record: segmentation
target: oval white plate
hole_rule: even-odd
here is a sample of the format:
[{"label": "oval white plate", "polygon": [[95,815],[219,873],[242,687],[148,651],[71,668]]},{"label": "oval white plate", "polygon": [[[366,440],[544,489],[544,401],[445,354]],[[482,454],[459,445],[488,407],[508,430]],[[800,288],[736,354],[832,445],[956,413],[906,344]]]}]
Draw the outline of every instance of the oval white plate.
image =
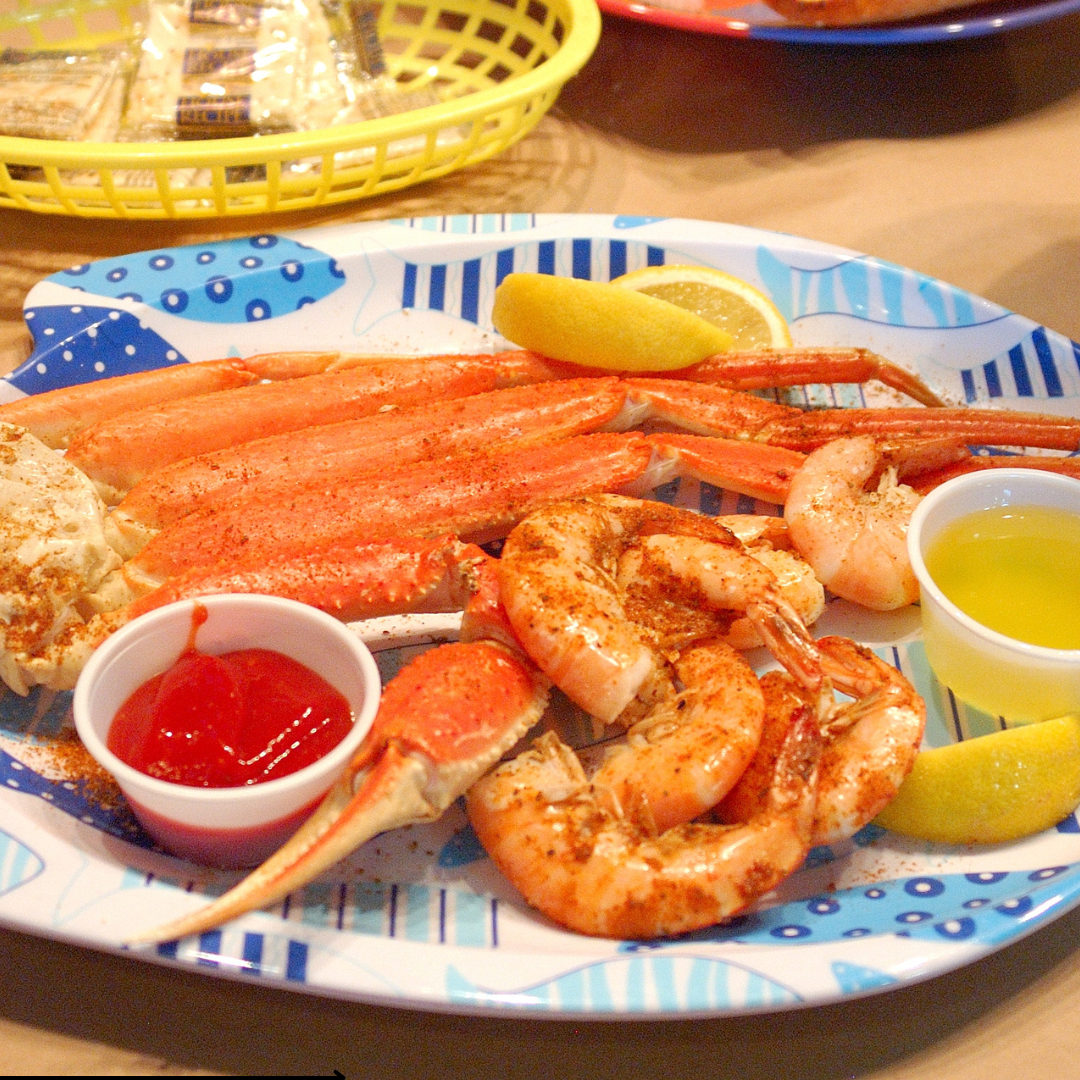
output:
[{"label": "oval white plate", "polygon": [[[869,827],[850,842],[814,851],[806,866],[755,912],[725,927],[665,942],[603,942],[566,933],[530,912],[484,857],[458,807],[436,825],[388,833],[273,911],[253,914],[214,933],[131,955],[376,1003],[448,1011],[606,1018],[740,1014],[818,1004],[889,989],[961,966],[1028,933],[1080,902],[1080,828],[1075,817],[1023,843],[974,851],[913,843]],[[765,289],[789,319],[797,343],[864,345],[910,365],[953,400],[1080,414],[1080,374],[1071,340],[942,282],[829,245],[717,223],[628,217],[492,215],[368,223],[133,254],[55,273],[30,291],[24,310],[36,342],[35,354],[0,387],[7,398],[129,370],[277,349],[287,341],[299,347],[422,352],[487,350],[500,344],[488,321],[494,285],[512,268],[604,279],[655,262],[700,262],[737,274]],[[48,748],[68,721],[69,696],[36,692],[25,700],[8,693],[0,702],[0,921],[23,931],[115,951],[124,933],[189,911],[236,879],[167,858],[148,845],[122,806],[104,809],[84,782],[59,783]],[[834,601],[817,629],[856,636],[906,672],[929,702],[928,744],[936,745],[992,730],[999,721],[964,708],[929,674],[918,638],[915,610],[875,617]],[[364,626],[387,678],[414,649],[454,633],[453,618],[424,616]],[[753,502],[692,483],[665,488],[660,497],[721,512],[755,509]],[[795,400],[818,404],[864,404],[862,388],[817,386],[795,392]]]}]

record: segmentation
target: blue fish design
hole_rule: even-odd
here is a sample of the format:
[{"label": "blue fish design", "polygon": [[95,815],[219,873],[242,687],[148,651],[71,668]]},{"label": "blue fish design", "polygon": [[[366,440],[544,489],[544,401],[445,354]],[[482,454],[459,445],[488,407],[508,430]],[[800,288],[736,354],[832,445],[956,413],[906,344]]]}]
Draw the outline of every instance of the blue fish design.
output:
[{"label": "blue fish design", "polygon": [[503,992],[482,988],[450,964],[446,971],[446,992],[449,999],[457,1004],[568,1013],[683,1013],[701,1011],[744,1011],[775,1008],[800,1002],[801,996],[785,984],[744,966],[707,956],[625,956],[596,962],[561,973],[554,978]]},{"label": "blue fish design", "polygon": [[0,895],[3,895],[34,879],[43,871],[45,864],[42,858],[32,849],[8,833],[0,830]]},{"label": "blue fish design", "polygon": [[1059,901],[1058,880],[1076,870],[1076,864],[1046,867],[1031,871],[1001,871],[917,876],[840,890],[737,917],[726,924],[667,941],[624,945],[629,950],[684,945],[689,941],[733,941],[745,944],[797,945],[848,940],[867,936],[889,934],[928,940],[995,942],[1011,939],[1025,919],[1038,916]]},{"label": "blue fish design", "polygon": [[890,263],[864,257],[838,258],[827,266],[803,269],[789,264],[775,251],[761,245],[757,255],[757,267],[766,290],[789,323],[809,314],[836,313],[894,326],[952,328],[976,325],[1002,316],[1004,310],[988,304],[983,311],[976,311],[968,294],[948,284]]},{"label": "blue fish design", "polygon": [[288,238],[271,234],[210,243],[142,252],[77,266],[51,276],[46,280],[114,299],[132,299],[182,318],[209,323],[239,323],[263,321],[320,301],[344,285],[345,275],[332,257]]},{"label": "blue fish design", "polygon": [[91,785],[84,779],[64,781],[50,780],[31,769],[5,751],[0,750],[0,781],[9,789],[42,799],[58,809],[102,831],[142,847],[155,849],[155,845],[146,835],[136,821],[124,799],[118,795],[115,805],[102,805],[101,801],[92,797]]},{"label": "blue fish design", "polygon": [[25,317],[35,342],[35,351],[29,360],[8,377],[9,381],[29,395],[115,376],[167,367],[186,362],[186,358],[168,342],[129,312],[101,306],[74,304],[35,307],[25,310]]}]

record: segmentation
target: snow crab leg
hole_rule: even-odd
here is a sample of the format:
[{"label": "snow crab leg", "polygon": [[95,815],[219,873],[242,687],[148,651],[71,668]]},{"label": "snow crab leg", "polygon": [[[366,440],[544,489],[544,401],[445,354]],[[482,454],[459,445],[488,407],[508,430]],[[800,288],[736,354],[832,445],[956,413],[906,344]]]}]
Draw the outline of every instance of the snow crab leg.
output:
[{"label": "snow crab leg", "polygon": [[502,536],[527,512],[552,499],[615,488],[641,481],[653,456],[650,444],[643,435],[598,434],[581,436],[538,446],[506,446],[408,466],[388,475],[363,474],[329,488],[315,483],[283,498],[265,491],[218,508],[192,513],[156,535],[92,601],[102,611],[128,602],[192,567],[309,549],[401,536],[428,536],[452,533],[475,543]]},{"label": "snow crab leg", "polygon": [[130,620],[173,601],[229,592],[271,594],[314,606],[346,622],[405,613],[461,611],[477,589],[484,564],[492,559],[482,549],[447,535],[429,538],[404,538],[336,545],[321,549],[284,550],[275,554],[194,567],[125,605],[67,625],[37,649],[19,649],[9,630],[4,642],[3,681],[23,695],[37,682],[53,689],[72,689],[89,656],[106,638]]},{"label": "snow crab leg", "polygon": [[517,386],[411,408],[394,409],[358,419],[268,437],[183,460],[156,470],[136,484],[109,516],[114,548],[130,558],[154,533],[196,510],[222,505],[264,487],[296,488],[310,479],[327,486],[363,473],[384,474],[415,462],[444,457],[511,440],[521,445],[542,440],[549,441],[594,431],[614,422],[623,408],[625,396],[614,377]]},{"label": "snow crab leg", "polygon": [[[474,356],[449,355],[420,358],[364,359],[353,366],[328,366],[326,370],[300,378],[266,382],[161,403],[122,414],[88,427],[70,440],[68,458],[96,484],[106,502],[113,503],[149,472],[178,460],[266,436],[376,413],[384,409],[441,398],[460,397],[496,388],[561,378],[565,370],[529,352],[518,350],[506,353]],[[272,358],[263,360],[264,369],[271,368]]]},{"label": "snow crab leg", "polygon": [[[266,591],[310,603],[343,618],[362,618],[413,610],[459,609],[484,555],[451,534],[463,534],[469,539],[502,536],[523,515],[546,501],[609,489],[651,489],[678,464],[662,446],[663,437],[635,433],[582,436],[534,447],[509,444],[488,452],[417,464],[385,475],[364,474],[326,494],[319,486],[289,497],[239,499],[215,513],[191,514],[163,532],[125,565],[106,542],[103,527],[69,537],[80,552],[89,542],[111,559],[91,581],[75,585],[55,603],[71,617],[23,628],[17,621],[4,631],[4,656],[12,661],[5,680],[23,694],[31,684],[70,689],[89,654],[109,633],[131,617],[158,604],[217,591]],[[84,476],[22,429],[10,428],[38,447],[43,463],[53,465],[86,488],[88,499],[100,503]],[[51,503],[56,482],[49,479],[36,498]],[[15,567],[9,588],[18,591],[20,569]]]},{"label": "snow crab leg", "polygon": [[[216,500],[177,519],[140,547],[149,530],[133,519],[132,503],[109,518],[110,539],[121,552],[138,551],[90,601],[96,611],[111,610],[195,567],[256,558],[275,558],[277,552],[320,548],[398,536],[426,536],[453,533],[475,543],[505,536],[511,527],[538,506],[551,501],[601,492],[642,494],[677,476],[692,476],[729,489],[781,504],[805,459],[796,452],[761,444],[664,433],[648,435],[632,432],[572,436],[550,442],[509,441],[484,449],[375,472],[344,471],[327,476],[289,477],[249,485],[233,498]],[[929,442],[934,465],[961,451]]]},{"label": "snow crab leg", "polygon": [[[316,373],[168,401],[98,422],[71,438],[68,458],[97,484],[105,501],[115,503],[144,476],[173,462],[270,436],[379,413],[384,410],[473,395],[502,387],[551,382],[553,399],[564,393],[568,374],[596,375],[519,350],[490,355],[384,359],[358,358],[351,367],[315,353],[297,367],[327,367]],[[697,372],[699,381],[671,378],[628,378],[619,383],[626,393],[624,414],[611,424],[626,429],[646,420],[670,424],[697,433],[767,442],[803,452],[840,435],[866,432],[897,437],[963,436],[968,442],[1075,449],[1080,445],[1080,422],[1068,418],[980,409],[943,409],[802,410],[710,384],[708,364]],[[271,357],[244,362],[276,375],[287,363]],[[756,362],[768,373],[773,354],[763,354]],[[610,392],[610,382],[597,379],[597,393]],[[85,393],[107,394],[102,387]]]},{"label": "snow crab leg", "polygon": [[[305,485],[348,483],[360,472],[379,473],[415,462],[505,441],[554,440],[592,431],[625,430],[648,423],[747,443],[740,453],[733,445],[722,449],[725,465],[716,470],[721,451],[667,430],[666,451],[689,475],[698,461],[700,477],[715,482],[714,475],[732,482],[736,491],[783,502],[784,489],[773,482],[778,473],[792,474],[802,462],[802,450],[787,448],[785,441],[814,442],[802,434],[792,439],[789,431],[810,428],[818,415],[709,385],[648,378],[620,380],[608,377],[574,379],[502,389],[449,401],[439,401],[251,441],[183,460],[150,473],[129,492],[109,519],[116,526],[115,545],[125,557],[135,553],[154,531],[195,510],[219,506],[262,489],[268,496],[284,502]],[[922,410],[921,441],[954,439],[954,452],[935,463],[942,466],[965,454],[950,410]],[[1030,423],[1013,437],[1044,434],[1043,429]],[[869,415],[886,428],[886,410],[871,410]],[[1055,440],[1060,441],[1059,426],[1045,425]],[[866,417],[858,415],[856,428],[871,428]],[[902,426],[893,438],[911,438]],[[1080,440],[1080,425],[1073,423],[1073,437]],[[836,426],[830,410],[822,422]],[[754,448],[776,444],[771,452]]]},{"label": "snow crab leg", "polygon": [[734,390],[744,391],[824,383],[862,383],[875,380],[910,397],[924,406],[935,407],[944,405],[944,401],[912,372],[877,354],[862,348],[820,348],[795,347],[775,350],[741,350],[717,355],[672,374],[681,379],[704,382]]},{"label": "snow crab leg", "polygon": [[[493,436],[495,445],[410,464],[361,469],[363,456],[341,447],[339,460],[319,468],[320,454],[294,450],[287,461],[272,468],[265,463],[285,451],[280,442],[253,444],[266,468],[254,477],[245,472],[243,446],[234,459],[224,455],[182,463],[144,481],[106,520],[110,543],[129,559],[122,574],[130,590],[93,601],[99,611],[125,602],[187,569],[304,543],[312,548],[397,535],[428,536],[450,531],[476,543],[505,535],[509,528],[542,502],[600,492],[640,494],[681,475],[777,504],[785,502],[792,480],[807,460],[801,452],[752,441],[668,432],[572,434],[583,427],[625,426],[653,403],[626,402],[625,382],[607,379],[594,396],[590,379],[496,392],[494,396],[508,407],[488,423],[478,419],[493,402],[488,395],[438,407],[449,419],[429,437],[434,445],[445,439],[462,448]],[[376,417],[345,426],[344,441],[360,442],[359,429],[373,442],[394,429],[405,432],[417,454],[429,443],[413,410],[388,418]],[[969,453],[956,439],[924,439],[906,446],[911,468],[941,466]],[[340,436],[323,427],[312,436],[317,449]],[[452,417],[470,415],[472,436],[462,431]],[[749,397],[740,411],[775,406]],[[391,459],[400,441],[385,444]],[[664,381],[640,380],[650,390]],[[730,393],[703,386],[710,393]]]},{"label": "snow crab leg", "polygon": [[[335,351],[300,351],[272,353],[188,364],[125,375],[59,389],[0,406],[0,420],[24,426],[53,449],[66,447],[70,438],[87,427],[132,410],[160,405],[174,400],[250,384],[258,380],[278,381],[388,363],[399,364],[406,358],[395,356],[343,353]],[[926,405],[942,405],[938,396],[908,370],[865,349],[803,348],[737,351],[710,358],[673,376],[742,390],[797,385],[818,382],[862,382],[875,378]],[[536,364],[528,381],[565,378],[594,373],[551,361]],[[443,357],[408,358],[430,363],[434,380]],[[521,350],[512,350],[525,363],[539,357]],[[485,363],[500,363],[496,356],[484,354],[478,358]],[[431,386],[432,397],[440,392],[437,386]]]},{"label": "snow crab leg", "polygon": [[944,438],[955,437],[970,445],[1019,446],[1070,451],[1080,450],[1080,420],[1070,417],[1011,410],[972,407],[925,409],[896,408],[876,409],[869,408],[812,410],[781,418],[759,431],[754,437],[806,453],[840,437],[866,434],[879,439]]},{"label": "snow crab leg", "polygon": [[[360,473],[384,474],[414,462],[482,448],[496,443],[553,441],[588,432],[629,429],[654,418],[714,435],[735,435],[787,412],[787,407],[706,386],[694,387],[675,402],[661,380],[622,381],[611,377],[576,379],[507,388],[449,401],[440,401],[262,439],[183,460],[150,473],[129,492],[110,516],[114,545],[125,557],[133,554],[159,529],[196,510],[207,511],[256,494],[284,503],[306,486],[326,487],[352,483]],[[797,451],[736,449],[674,436],[653,444],[670,459],[696,468],[703,478],[730,480],[741,491],[775,499],[781,491],[767,475],[794,471],[804,458]],[[745,472],[747,488],[737,486]]]},{"label": "snow crab leg", "polygon": [[719,387],[695,384],[673,379],[630,379],[623,380],[631,393],[640,392],[647,401],[653,417],[698,433],[762,442],[804,452],[846,435],[866,434],[887,440],[956,438],[975,445],[1022,446],[1074,451],[1080,448],[1080,418],[991,408],[871,408],[803,409],[787,406]]},{"label": "snow crab leg", "polygon": [[324,371],[336,354],[318,353],[288,353],[237,359],[224,359],[193,364],[184,363],[164,368],[118,376],[52,390],[0,405],[0,421],[23,426],[52,449],[64,449],[75,435],[96,423],[139,409],[199,395],[250,385],[260,380],[280,380],[297,378]]},{"label": "snow crab leg", "polygon": [[130,944],[172,940],[201,932],[253,910],[270,905],[305,884],[377,834],[407,824],[434,821],[537,722],[547,703],[547,682],[521,657],[493,642],[449,643],[421,654],[386,685],[374,726],[345,772],[300,830],[273,856],[230,891],[200,910],[160,927],[132,936]]}]

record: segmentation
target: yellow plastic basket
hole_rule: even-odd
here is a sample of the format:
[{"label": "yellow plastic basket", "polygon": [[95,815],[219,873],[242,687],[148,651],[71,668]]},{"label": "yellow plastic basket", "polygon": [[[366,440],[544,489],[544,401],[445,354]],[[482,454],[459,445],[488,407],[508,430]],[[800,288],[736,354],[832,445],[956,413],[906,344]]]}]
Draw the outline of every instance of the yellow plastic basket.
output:
[{"label": "yellow plastic basket", "polygon": [[[594,0],[384,0],[378,23],[390,73],[416,90],[434,83],[441,103],[384,118],[307,132],[256,137],[159,143],[83,143],[0,136],[0,205],[47,213],[135,219],[202,218],[285,211],[350,201],[400,189],[493,157],[527,135],[553,103],[564,83],[586,63],[599,38],[600,16]],[[26,48],[93,47],[127,36],[139,15],[138,0],[77,0],[71,3],[35,4],[30,0],[0,2],[0,45]]]}]

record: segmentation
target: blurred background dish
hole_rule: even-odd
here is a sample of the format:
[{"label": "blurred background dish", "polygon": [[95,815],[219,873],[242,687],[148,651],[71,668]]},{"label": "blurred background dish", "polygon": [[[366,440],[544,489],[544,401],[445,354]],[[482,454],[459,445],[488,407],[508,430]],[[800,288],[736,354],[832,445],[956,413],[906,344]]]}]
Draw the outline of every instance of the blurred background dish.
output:
[{"label": "blurred background dish", "polygon": [[977,4],[907,21],[867,25],[817,27],[797,25],[788,21],[765,3],[733,4],[712,3],[708,0],[670,0],[666,3],[640,3],[633,0],[598,0],[600,9],[608,14],[690,31],[798,44],[839,45],[893,45],[943,41],[994,34],[1055,19],[1080,9],[1080,0],[1024,0]]}]

